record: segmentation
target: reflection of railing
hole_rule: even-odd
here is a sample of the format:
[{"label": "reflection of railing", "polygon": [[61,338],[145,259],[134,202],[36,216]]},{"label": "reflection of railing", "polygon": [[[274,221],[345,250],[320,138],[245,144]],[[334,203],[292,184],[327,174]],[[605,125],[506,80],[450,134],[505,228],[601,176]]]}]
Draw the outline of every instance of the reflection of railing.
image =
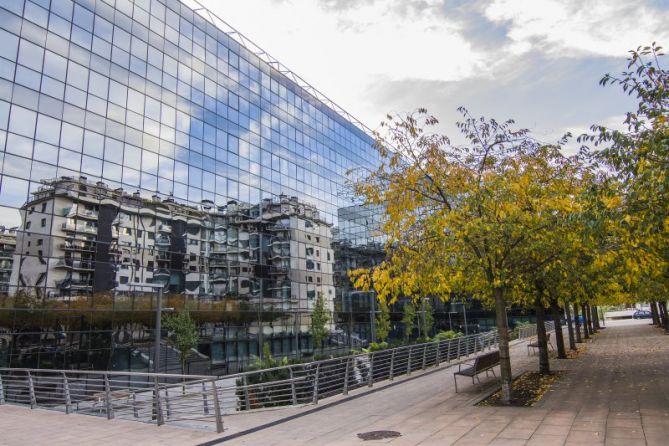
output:
[{"label": "reflection of railing", "polygon": [[244,411],[302,404],[316,404],[320,399],[337,395],[347,395],[350,390],[366,386],[371,387],[377,383],[458,360],[496,347],[498,340],[496,330],[442,341],[426,343],[308,363],[285,366],[218,377],[120,372],[0,368],[0,403],[6,402],[55,409],[70,413],[78,413],[134,420],[158,424],[178,422],[182,425],[191,422],[193,427],[200,427],[208,423],[220,433],[223,429],[223,415]]},{"label": "reflection of railing", "polygon": [[97,234],[97,227],[91,225],[87,225],[68,223],[62,223],[61,228],[62,230],[72,232],[82,232],[86,233]]},{"label": "reflection of railing", "polygon": [[[537,336],[537,328],[535,324],[531,325],[519,327],[518,332],[518,339],[525,339]],[[545,324],[546,332],[551,332],[555,330],[554,323],[553,321],[545,321],[544,326]]]},{"label": "reflection of railing", "polygon": [[[84,251],[93,252],[97,251],[95,246],[91,244],[71,243],[62,243],[64,244],[60,244],[60,248],[64,250],[71,250]],[[112,248],[108,251],[112,252]]]},{"label": "reflection of railing", "polygon": [[85,280],[63,279],[65,280],[56,281],[56,287],[61,289],[80,288],[85,288],[93,286],[93,280]]},{"label": "reflection of railing", "polygon": [[92,261],[75,259],[64,257],[60,257],[55,264],[55,267],[63,267],[75,269],[93,270],[94,266]]}]

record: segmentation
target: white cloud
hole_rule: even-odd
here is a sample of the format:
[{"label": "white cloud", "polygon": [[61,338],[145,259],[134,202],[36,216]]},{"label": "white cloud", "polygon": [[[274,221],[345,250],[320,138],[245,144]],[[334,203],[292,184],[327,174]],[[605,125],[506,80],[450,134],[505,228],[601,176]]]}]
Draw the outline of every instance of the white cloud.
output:
[{"label": "white cloud", "polygon": [[365,100],[368,88],[375,83],[404,79],[418,79],[456,81],[481,74],[487,70],[486,54],[474,48],[459,32],[456,23],[451,23],[435,10],[442,2],[435,0],[423,0],[411,3],[404,1],[385,1],[330,3],[322,5],[310,0],[292,0],[277,2],[262,0],[249,0],[242,2],[219,2],[210,0],[203,3],[214,12],[340,105],[372,126],[378,122],[383,115]]},{"label": "white cloud", "polygon": [[537,46],[547,53],[559,57],[588,54],[616,57],[639,45],[647,45],[653,41],[666,42],[669,38],[669,32],[666,25],[669,21],[669,11],[656,9],[643,2],[632,2],[625,0],[494,0],[485,10],[485,16],[494,23],[507,23],[509,27],[508,37],[513,41],[510,48],[512,52],[525,51]]}]

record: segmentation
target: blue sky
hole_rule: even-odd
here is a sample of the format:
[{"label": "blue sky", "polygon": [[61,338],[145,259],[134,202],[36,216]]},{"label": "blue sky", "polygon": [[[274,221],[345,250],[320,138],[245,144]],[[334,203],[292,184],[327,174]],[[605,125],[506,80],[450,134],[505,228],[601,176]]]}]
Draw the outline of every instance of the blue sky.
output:
[{"label": "blue sky", "polygon": [[593,123],[619,127],[624,112],[633,109],[634,103],[617,89],[600,87],[597,82],[606,72],[617,73],[625,69],[627,50],[656,41],[669,46],[669,3],[665,0],[562,0],[255,0],[235,1],[201,0],[203,4],[330,98],[370,127],[374,129],[387,113],[410,111],[423,106],[441,120],[441,130],[458,141],[454,124],[458,117],[456,108],[464,104],[473,114],[502,119],[514,118],[519,126],[530,128],[537,139],[551,143],[565,132],[582,133]]}]

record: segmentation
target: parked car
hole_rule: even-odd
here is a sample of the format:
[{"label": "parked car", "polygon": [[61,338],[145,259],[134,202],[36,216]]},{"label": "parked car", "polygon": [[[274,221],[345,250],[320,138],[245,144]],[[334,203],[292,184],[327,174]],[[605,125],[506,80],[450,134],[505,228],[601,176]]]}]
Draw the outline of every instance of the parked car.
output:
[{"label": "parked car", "polygon": [[652,318],[652,314],[650,311],[644,310],[636,310],[633,315],[633,319],[645,319]]}]

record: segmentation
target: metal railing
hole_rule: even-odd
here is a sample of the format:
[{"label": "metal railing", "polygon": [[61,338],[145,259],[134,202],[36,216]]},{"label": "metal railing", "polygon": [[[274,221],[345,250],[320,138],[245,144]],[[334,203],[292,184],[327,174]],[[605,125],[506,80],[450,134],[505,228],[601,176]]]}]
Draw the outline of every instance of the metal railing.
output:
[{"label": "metal railing", "polygon": [[[519,328],[518,333],[518,339],[522,340],[538,336],[537,335],[537,328],[536,324],[532,324],[534,325],[524,326]],[[545,328],[547,333],[555,331],[554,321],[544,321]]]},{"label": "metal railing", "polygon": [[159,425],[169,423],[208,428],[223,432],[223,415],[262,409],[318,403],[321,399],[336,395],[347,395],[350,390],[363,387],[372,387],[376,383],[448,363],[496,347],[498,342],[497,331],[492,331],[448,340],[431,342],[307,363],[290,365],[218,377],[212,376],[118,372],[0,368],[0,404],[11,403],[85,414],[142,421]]}]

